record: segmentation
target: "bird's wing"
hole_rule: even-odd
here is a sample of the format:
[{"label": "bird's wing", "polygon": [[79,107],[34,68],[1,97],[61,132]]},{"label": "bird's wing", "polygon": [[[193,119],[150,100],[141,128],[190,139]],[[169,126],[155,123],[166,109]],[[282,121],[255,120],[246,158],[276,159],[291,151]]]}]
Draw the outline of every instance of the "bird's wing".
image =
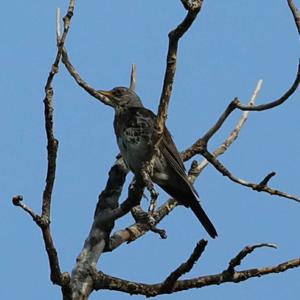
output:
[{"label": "bird's wing", "polygon": [[162,139],[160,146],[161,150],[164,154],[167,159],[173,166],[176,170],[178,169],[185,174],[185,167],[180,155],[170,133],[166,127],[165,127]]},{"label": "bird's wing", "polygon": [[[163,153],[167,160],[180,174],[186,176],[185,171],[185,167],[181,158],[180,153],[179,153],[170,133],[166,127],[165,127],[162,139],[159,146],[160,149]],[[147,121],[147,125],[152,127],[154,131],[154,129],[157,117],[152,111],[145,108],[135,107],[131,110],[138,114],[142,115],[145,121]]]},{"label": "bird's wing", "polygon": [[[165,127],[162,139],[159,145],[159,149],[163,154],[167,162],[178,175],[185,181],[186,181],[196,195],[198,195],[196,191],[188,181],[187,176],[185,171],[185,167],[180,155],[179,151],[178,151],[176,146],[168,129]],[[154,128],[156,120],[156,116],[152,111],[145,108],[135,107],[131,108],[133,112],[139,114],[143,116],[145,121],[147,120],[148,127],[151,123],[151,127]]]}]

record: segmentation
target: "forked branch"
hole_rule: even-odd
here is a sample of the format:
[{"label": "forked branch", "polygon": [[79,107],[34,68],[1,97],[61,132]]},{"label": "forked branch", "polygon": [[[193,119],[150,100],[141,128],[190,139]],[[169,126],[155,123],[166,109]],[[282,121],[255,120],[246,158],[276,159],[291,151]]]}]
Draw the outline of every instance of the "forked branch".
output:
[{"label": "forked branch", "polygon": [[275,248],[275,245],[264,243],[257,245],[245,247],[240,253],[229,262],[229,267],[219,274],[209,275],[183,280],[176,280],[171,290],[165,289],[165,281],[157,284],[149,284],[130,281],[107,275],[101,272],[94,275],[95,290],[111,290],[124,292],[133,295],[143,295],[147,297],[153,297],[164,294],[168,294],[194,288],[201,288],[212,285],[219,285],[228,282],[238,283],[254,277],[259,277],[270,274],[284,272],[289,269],[295,268],[300,266],[300,259],[298,258],[287,261],[274,266],[250,269],[239,271],[235,271],[235,267],[240,264],[243,259],[254,250],[261,247],[271,247]]}]

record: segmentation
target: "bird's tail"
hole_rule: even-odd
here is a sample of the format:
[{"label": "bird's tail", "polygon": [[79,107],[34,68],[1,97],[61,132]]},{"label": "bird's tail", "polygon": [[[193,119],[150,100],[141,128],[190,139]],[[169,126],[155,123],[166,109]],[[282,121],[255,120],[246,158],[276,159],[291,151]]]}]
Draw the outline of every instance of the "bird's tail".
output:
[{"label": "bird's tail", "polygon": [[189,202],[189,206],[192,210],[208,233],[212,238],[216,238],[218,234],[214,226],[205,212],[201,206],[198,200],[194,199],[190,204]]},{"label": "bird's tail", "polygon": [[216,238],[218,234],[214,226],[203,209],[198,199],[197,193],[193,188],[192,186],[186,183],[187,186],[182,187],[182,185],[179,185],[175,187],[174,185],[170,186],[171,185],[160,185],[165,191],[177,200],[182,204],[187,207],[190,207],[201,223],[205,229],[212,238]]}]

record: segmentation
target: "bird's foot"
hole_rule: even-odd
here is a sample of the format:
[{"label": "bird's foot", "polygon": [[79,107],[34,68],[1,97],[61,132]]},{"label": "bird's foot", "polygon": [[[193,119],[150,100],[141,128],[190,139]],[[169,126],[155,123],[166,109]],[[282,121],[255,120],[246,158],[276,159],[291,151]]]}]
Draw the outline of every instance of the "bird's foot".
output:
[{"label": "bird's foot", "polygon": [[132,215],[137,223],[140,223],[145,225],[148,229],[149,230],[157,234],[159,234],[162,239],[166,239],[167,237],[166,231],[164,229],[160,229],[156,227],[156,225],[155,212],[152,213],[143,211],[141,207],[139,206],[135,206],[131,211]]},{"label": "bird's foot", "polygon": [[149,174],[151,174],[149,163],[145,163],[142,168],[141,173],[142,177],[147,189],[150,193],[151,198],[150,203],[149,209],[148,210],[149,214],[153,214],[155,211],[157,205],[156,205],[159,194],[155,189],[153,183]]},{"label": "bird's foot", "polygon": [[157,205],[157,199],[159,194],[156,192],[154,188],[153,188],[151,192],[150,190],[151,196],[150,205],[148,211],[150,215],[153,215],[156,209]]}]

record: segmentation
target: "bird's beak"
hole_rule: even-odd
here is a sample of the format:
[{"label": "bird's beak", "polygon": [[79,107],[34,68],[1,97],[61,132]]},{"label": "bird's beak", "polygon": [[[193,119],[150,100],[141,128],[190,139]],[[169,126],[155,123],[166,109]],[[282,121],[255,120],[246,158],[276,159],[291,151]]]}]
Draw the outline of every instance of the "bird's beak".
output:
[{"label": "bird's beak", "polygon": [[98,89],[98,93],[100,93],[102,95],[108,100],[107,103],[108,104],[113,107],[117,106],[116,105],[116,102],[111,91],[99,90]]}]

